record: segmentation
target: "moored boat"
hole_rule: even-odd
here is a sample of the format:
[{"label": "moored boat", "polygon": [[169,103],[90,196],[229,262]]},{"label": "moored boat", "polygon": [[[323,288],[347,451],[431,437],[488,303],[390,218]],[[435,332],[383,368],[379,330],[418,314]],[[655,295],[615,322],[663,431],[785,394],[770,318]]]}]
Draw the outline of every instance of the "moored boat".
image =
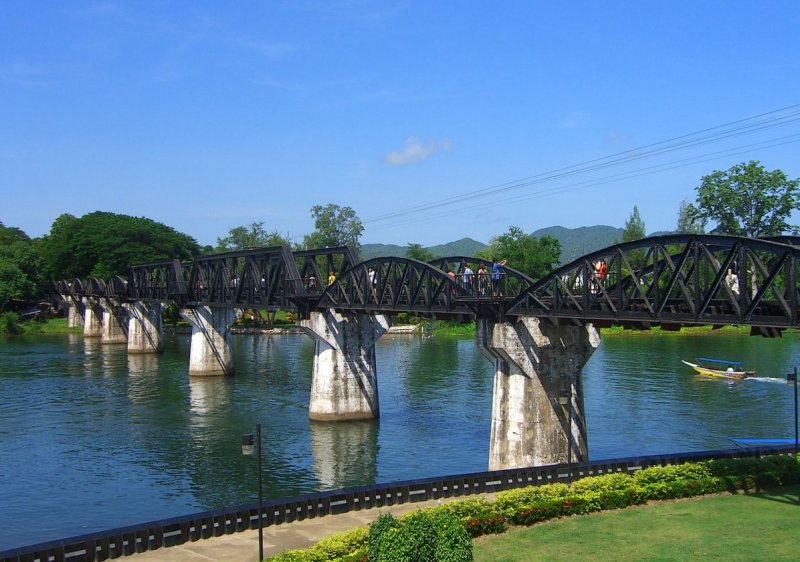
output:
[{"label": "moored boat", "polygon": [[[715,377],[719,377],[740,380],[748,377],[752,377],[756,374],[754,370],[745,370],[743,362],[705,358],[696,358],[697,363],[682,360],[683,363],[693,368],[698,374]],[[726,364],[727,368],[722,369],[704,365],[701,363],[710,363],[716,365]]]}]

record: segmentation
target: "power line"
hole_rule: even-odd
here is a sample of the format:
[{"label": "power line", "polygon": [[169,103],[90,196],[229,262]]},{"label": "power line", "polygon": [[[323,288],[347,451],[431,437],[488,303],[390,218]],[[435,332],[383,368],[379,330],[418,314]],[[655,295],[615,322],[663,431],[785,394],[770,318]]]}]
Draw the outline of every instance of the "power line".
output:
[{"label": "power line", "polygon": [[595,159],[545,172],[517,180],[503,183],[455,196],[391,212],[364,220],[364,224],[379,222],[481,198],[585,173],[691,148],[793,123],[800,120],[800,103],[779,109],[697,131]]}]

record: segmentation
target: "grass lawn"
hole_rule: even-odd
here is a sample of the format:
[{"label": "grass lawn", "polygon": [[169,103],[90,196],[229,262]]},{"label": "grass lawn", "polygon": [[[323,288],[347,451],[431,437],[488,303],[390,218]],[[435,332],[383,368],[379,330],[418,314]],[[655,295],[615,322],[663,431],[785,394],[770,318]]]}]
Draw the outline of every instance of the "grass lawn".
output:
[{"label": "grass lawn", "polygon": [[485,536],[475,540],[474,553],[476,562],[547,561],[681,561],[685,560],[724,561],[800,561],[800,485],[764,493],[744,495],[718,495],[686,500],[653,503],[643,506],[560,519],[525,528],[516,528],[502,535]]}]

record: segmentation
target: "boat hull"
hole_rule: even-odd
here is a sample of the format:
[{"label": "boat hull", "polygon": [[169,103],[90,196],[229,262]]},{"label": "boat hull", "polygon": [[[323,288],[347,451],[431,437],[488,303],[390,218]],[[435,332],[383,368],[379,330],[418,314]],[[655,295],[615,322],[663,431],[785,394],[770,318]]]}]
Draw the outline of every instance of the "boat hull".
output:
[{"label": "boat hull", "polygon": [[711,369],[697,364],[682,360],[683,363],[691,367],[699,374],[707,376],[739,380],[749,377],[755,376],[755,371],[732,371]]}]

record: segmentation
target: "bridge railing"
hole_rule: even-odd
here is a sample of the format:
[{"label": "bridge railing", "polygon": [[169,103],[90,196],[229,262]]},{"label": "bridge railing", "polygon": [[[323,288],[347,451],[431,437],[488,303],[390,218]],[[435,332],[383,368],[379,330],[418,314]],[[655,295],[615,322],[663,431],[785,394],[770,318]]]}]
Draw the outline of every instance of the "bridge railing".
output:
[{"label": "bridge railing", "polygon": [[[264,503],[262,526],[278,525],[306,519],[392,505],[496,492],[510,489],[556,483],[568,483],[584,477],[615,473],[633,473],[644,468],[715,459],[729,459],[793,453],[792,447],[765,447],[761,449],[733,449],[613,459],[586,463],[564,464],[464,474],[404,481],[309,494],[291,498],[269,500]],[[258,504],[250,504],[166,519],[17,548],[0,552],[0,562],[30,562],[104,560],[258,528]]]}]

